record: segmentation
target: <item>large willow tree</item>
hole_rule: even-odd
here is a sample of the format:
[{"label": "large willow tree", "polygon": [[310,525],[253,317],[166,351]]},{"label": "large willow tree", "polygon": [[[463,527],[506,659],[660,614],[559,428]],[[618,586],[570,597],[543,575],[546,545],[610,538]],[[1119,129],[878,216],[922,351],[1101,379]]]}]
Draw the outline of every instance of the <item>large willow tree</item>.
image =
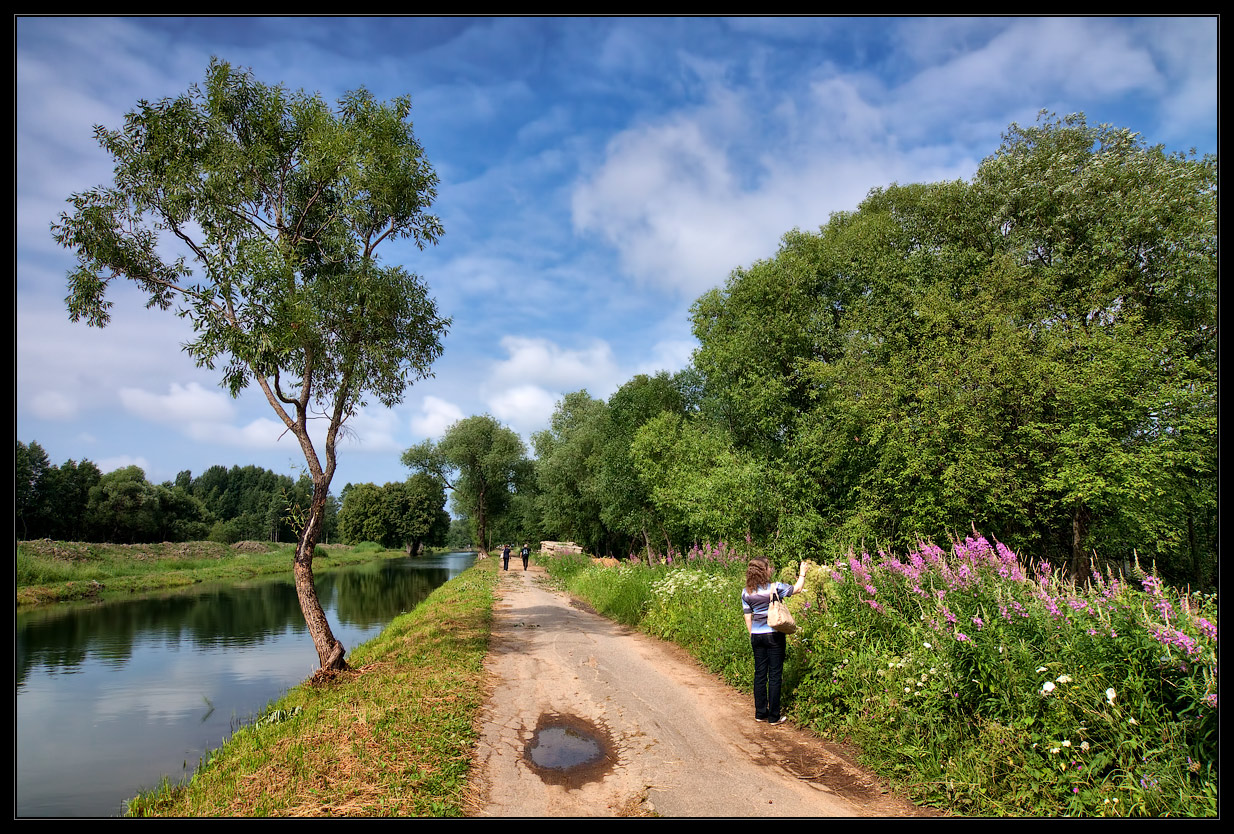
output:
[{"label": "large willow tree", "polygon": [[[439,182],[412,130],[408,97],[381,103],[363,89],[346,94],[334,108],[318,95],[259,83],[251,74],[214,60],[202,84],[175,98],[137,105],[118,130],[96,127],[96,140],[115,159],[114,183],[72,195],[71,207],[52,228],[55,240],[75,253],[79,264],[69,275],[68,309],[71,319],[102,328],[109,322],[108,287],[117,280],[130,280],[149,296],[147,306],[174,311],[191,322],[197,336],[183,348],[205,368],[222,363],[222,383],[234,396],[254,382],[302,451],[314,486],[294,556],[294,575],[301,606],[323,668],[345,668],[344,647],[334,638],[313,586],[312,560],[336,463],[336,442],[345,423],[370,398],[392,407],[412,381],[428,376],[449,321],[440,317],[421,279],[396,265],[384,265],[377,254],[381,245],[406,237],[423,249],[443,233],[439,220],[428,212]],[[324,417],[323,456],[309,433],[309,419]]]}]

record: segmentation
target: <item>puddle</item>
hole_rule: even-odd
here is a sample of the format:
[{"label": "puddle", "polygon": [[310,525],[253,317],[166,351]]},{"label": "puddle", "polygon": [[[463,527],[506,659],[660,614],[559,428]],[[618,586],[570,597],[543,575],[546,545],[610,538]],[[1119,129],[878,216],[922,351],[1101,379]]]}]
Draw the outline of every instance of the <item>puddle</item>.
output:
[{"label": "puddle", "polygon": [[610,771],[615,758],[612,753],[612,746],[607,730],[587,720],[574,716],[555,714],[543,714],[524,750],[524,763],[547,784],[576,787],[586,782],[599,780]]}]

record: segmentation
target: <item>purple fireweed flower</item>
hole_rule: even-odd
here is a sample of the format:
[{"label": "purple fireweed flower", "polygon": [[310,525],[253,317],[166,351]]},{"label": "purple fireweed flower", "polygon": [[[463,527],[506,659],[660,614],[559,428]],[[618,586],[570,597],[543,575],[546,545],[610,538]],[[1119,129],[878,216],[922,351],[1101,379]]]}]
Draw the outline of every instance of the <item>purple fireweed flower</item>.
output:
[{"label": "purple fireweed flower", "polygon": [[1154,638],[1167,647],[1174,646],[1185,651],[1190,657],[1199,654],[1201,650],[1195,639],[1182,632],[1172,628],[1163,626],[1150,628]]},{"label": "purple fireweed flower", "polygon": [[873,596],[877,594],[876,588],[870,584],[865,584],[864,588],[867,592]]},{"label": "purple fireweed flower", "polygon": [[1201,617],[1196,617],[1193,621],[1203,636],[1213,640],[1217,639],[1217,627],[1207,620]]},{"label": "purple fireweed flower", "polygon": [[957,631],[955,634],[955,639],[960,642],[971,642],[969,637],[963,633]]},{"label": "purple fireweed flower", "polygon": [[984,624],[983,620],[979,616],[975,616],[971,618],[973,623],[980,631],[983,628]]}]

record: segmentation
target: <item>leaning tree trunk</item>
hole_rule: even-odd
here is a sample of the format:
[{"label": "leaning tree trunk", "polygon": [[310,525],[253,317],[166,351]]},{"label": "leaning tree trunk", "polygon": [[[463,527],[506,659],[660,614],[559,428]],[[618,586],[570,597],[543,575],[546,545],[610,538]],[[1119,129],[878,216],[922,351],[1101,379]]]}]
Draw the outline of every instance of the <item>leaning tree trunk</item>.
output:
[{"label": "leaning tree trunk", "polygon": [[343,670],[348,668],[344,658],[345,648],[334,636],[317,595],[312,567],[312,563],[316,544],[322,529],[327,492],[315,483],[310,510],[297,544],[293,571],[297,593],[303,615],[317,652],[322,670]]}]

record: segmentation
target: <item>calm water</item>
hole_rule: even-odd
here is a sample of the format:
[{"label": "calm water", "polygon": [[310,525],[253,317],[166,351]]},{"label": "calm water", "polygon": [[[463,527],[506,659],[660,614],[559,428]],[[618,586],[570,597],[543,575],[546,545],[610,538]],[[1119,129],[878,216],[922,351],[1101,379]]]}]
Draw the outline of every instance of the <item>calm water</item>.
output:
[{"label": "calm water", "polygon": [[[21,816],[106,816],[122,814],[124,801],[168,776],[175,780],[191,774],[204,754],[227,738],[233,730],[317,669],[317,658],[289,578],[241,585],[200,587],[197,593],[37,611],[16,616],[16,815]],[[414,607],[430,592],[474,563],[474,553],[457,553],[411,560],[385,561],[316,575],[318,593],[336,636],[350,650],[379,633],[392,618]]]}]

